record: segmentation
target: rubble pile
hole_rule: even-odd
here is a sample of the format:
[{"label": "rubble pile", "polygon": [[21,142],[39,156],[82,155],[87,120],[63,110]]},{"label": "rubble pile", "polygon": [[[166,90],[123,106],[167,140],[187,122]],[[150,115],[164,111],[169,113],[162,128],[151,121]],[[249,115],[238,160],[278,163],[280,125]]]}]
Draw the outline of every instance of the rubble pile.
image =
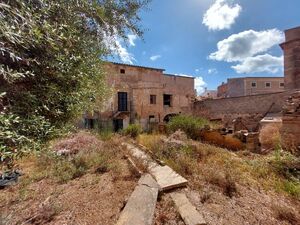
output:
[{"label": "rubble pile", "polygon": [[283,107],[283,113],[282,124],[281,135],[284,147],[287,149],[300,153],[300,138],[299,140],[300,132],[300,91],[296,91],[290,96]]}]

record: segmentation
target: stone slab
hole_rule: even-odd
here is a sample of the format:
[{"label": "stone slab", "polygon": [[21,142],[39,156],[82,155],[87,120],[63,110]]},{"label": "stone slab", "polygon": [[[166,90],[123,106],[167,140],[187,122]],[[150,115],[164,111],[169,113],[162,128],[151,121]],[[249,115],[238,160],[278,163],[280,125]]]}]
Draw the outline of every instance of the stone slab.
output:
[{"label": "stone slab", "polygon": [[116,224],[117,225],[152,225],[157,199],[158,193],[159,188],[156,182],[149,173],[141,177],[136,187],[131,195]]},{"label": "stone slab", "polygon": [[196,209],[188,199],[184,193],[177,193],[175,192],[170,194],[172,199],[174,202],[177,209],[180,214],[186,225],[205,225],[206,223],[203,217]]},{"label": "stone slab", "polygon": [[160,187],[162,191],[170,190],[174,188],[183,187],[187,185],[188,181],[184,178],[178,174],[168,166],[162,166],[155,162],[144,152],[138,148],[130,144],[126,143],[123,144],[128,148],[128,149],[131,153],[131,155],[144,161],[145,166],[147,166],[150,173],[155,179]]},{"label": "stone slab", "polygon": [[168,166],[155,166],[149,168],[149,172],[153,175],[156,180],[162,191],[165,191],[170,190],[175,188],[184,187],[187,185],[188,181],[184,178],[178,174]]}]

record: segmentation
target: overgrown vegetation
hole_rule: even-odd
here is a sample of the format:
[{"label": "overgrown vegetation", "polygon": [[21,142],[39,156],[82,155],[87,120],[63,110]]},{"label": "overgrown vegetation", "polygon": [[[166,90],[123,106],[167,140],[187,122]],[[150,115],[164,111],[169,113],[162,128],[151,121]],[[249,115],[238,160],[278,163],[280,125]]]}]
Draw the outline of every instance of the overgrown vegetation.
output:
[{"label": "overgrown vegetation", "polygon": [[140,126],[141,125],[135,124],[130,124],[127,128],[123,130],[123,132],[124,134],[129,136],[133,138],[135,138],[140,134],[142,130]]},{"label": "overgrown vegetation", "polygon": [[245,148],[244,144],[237,138],[234,137],[230,135],[225,135],[227,136],[222,135],[217,131],[201,131],[200,136],[201,141],[224,148],[235,151],[241,150]]},{"label": "overgrown vegetation", "polygon": [[205,125],[210,125],[210,122],[207,120],[203,118],[196,117],[183,115],[177,115],[179,116],[172,117],[170,121],[167,125],[167,129],[168,133],[173,133],[179,129],[185,132],[189,138],[195,139],[195,140],[199,139],[200,135],[200,130],[202,127],[203,129]]},{"label": "overgrown vegetation", "polygon": [[264,125],[260,131],[259,137],[262,148],[269,149],[275,149],[280,143],[281,142],[280,137],[280,129],[281,125],[273,124],[266,124],[268,125]]},{"label": "overgrown vegetation", "polygon": [[296,198],[300,198],[300,185],[297,167],[299,160],[292,155],[283,151],[267,156],[260,155],[256,157],[250,153],[242,152],[233,153],[229,152],[225,149],[202,143],[189,140],[184,142],[185,146],[178,148],[174,148],[174,146],[162,141],[163,136],[157,135],[149,135],[143,134],[138,137],[138,142],[150,149],[158,158],[166,163],[180,174],[188,177],[192,186],[197,189],[202,189],[206,182],[218,188],[227,196],[231,197],[238,193],[238,189],[237,184],[248,185],[255,187],[259,186],[269,190],[274,190],[285,193]]},{"label": "overgrown vegetation", "polygon": [[67,124],[75,119],[85,110],[98,110],[109,89],[105,85],[105,77],[100,59],[110,54],[112,49],[116,49],[116,39],[121,38],[126,38],[128,33],[132,32],[138,35],[142,35],[142,31],[138,25],[139,20],[138,11],[148,4],[148,0],[135,0],[115,1],[107,0],[95,1],[84,0],[80,1],[72,0],[67,1],[61,0],[30,0],[26,1],[18,0],[5,0],[0,3],[0,128],[0,153],[1,161],[7,159],[7,163],[17,156],[21,154],[25,146],[29,145],[28,150],[34,148],[58,134]]},{"label": "overgrown vegetation", "polygon": [[[103,174],[101,173],[111,172],[117,177],[120,172],[119,161],[122,157],[122,152],[120,148],[120,144],[115,138],[105,142],[101,142],[97,137],[91,134],[82,132],[55,142],[48,150],[45,150],[32,155],[24,160],[33,162],[33,170],[23,182],[28,183],[46,178],[48,178],[59,183],[65,183],[71,180],[82,176],[88,173],[96,173]],[[63,156],[58,155],[57,153],[61,148],[71,150]],[[89,143],[93,140],[92,144]],[[97,143],[94,141],[98,140]]]}]

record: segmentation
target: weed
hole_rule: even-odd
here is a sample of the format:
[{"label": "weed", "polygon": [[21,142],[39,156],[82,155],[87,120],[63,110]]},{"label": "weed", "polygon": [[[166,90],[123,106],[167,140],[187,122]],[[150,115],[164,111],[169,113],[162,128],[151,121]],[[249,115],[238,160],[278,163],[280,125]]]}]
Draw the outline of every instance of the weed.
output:
[{"label": "weed", "polygon": [[200,200],[202,204],[203,204],[208,201],[211,197],[212,193],[208,191],[207,191],[203,192],[204,193],[200,196]]},{"label": "weed", "polygon": [[300,183],[299,181],[295,181],[285,180],[283,183],[283,190],[289,194],[297,198],[300,198]]},{"label": "weed", "polygon": [[123,132],[124,134],[129,136],[133,138],[135,138],[141,133],[141,129],[140,125],[136,124],[130,124],[127,128],[123,130]]},{"label": "weed", "polygon": [[237,188],[235,180],[231,174],[227,171],[223,172],[224,171],[213,171],[211,168],[208,172],[207,176],[205,178],[208,182],[221,188],[223,192],[223,194],[231,198],[233,197],[236,192],[237,194]]}]

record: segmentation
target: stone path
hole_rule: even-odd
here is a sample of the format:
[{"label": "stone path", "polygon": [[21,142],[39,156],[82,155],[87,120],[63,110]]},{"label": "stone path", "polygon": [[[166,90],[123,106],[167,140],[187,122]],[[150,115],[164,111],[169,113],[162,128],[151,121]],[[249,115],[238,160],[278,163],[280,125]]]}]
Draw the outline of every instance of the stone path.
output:
[{"label": "stone path", "polygon": [[134,190],[129,199],[118,220],[117,225],[152,225],[154,213],[156,205],[158,193],[159,188],[156,182],[151,175],[147,174],[141,177],[136,188]]},{"label": "stone path", "polygon": [[[151,225],[153,218],[157,199],[158,191],[164,191],[186,186],[188,181],[167,166],[162,166],[154,161],[143,151],[131,144],[127,143],[122,143],[130,152],[130,154],[138,160],[141,160],[148,169],[150,174],[143,175],[139,181],[137,186],[130,197],[116,225]],[[206,224],[202,216],[190,202],[184,193],[174,192],[170,194],[174,202],[177,209],[186,225],[202,225]],[[151,177],[155,177],[155,180]]]},{"label": "stone path", "polygon": [[176,192],[170,194],[174,202],[176,207],[180,214],[186,225],[205,225],[206,223],[203,217],[196,209],[191,203],[188,199],[184,193],[180,193]]}]

